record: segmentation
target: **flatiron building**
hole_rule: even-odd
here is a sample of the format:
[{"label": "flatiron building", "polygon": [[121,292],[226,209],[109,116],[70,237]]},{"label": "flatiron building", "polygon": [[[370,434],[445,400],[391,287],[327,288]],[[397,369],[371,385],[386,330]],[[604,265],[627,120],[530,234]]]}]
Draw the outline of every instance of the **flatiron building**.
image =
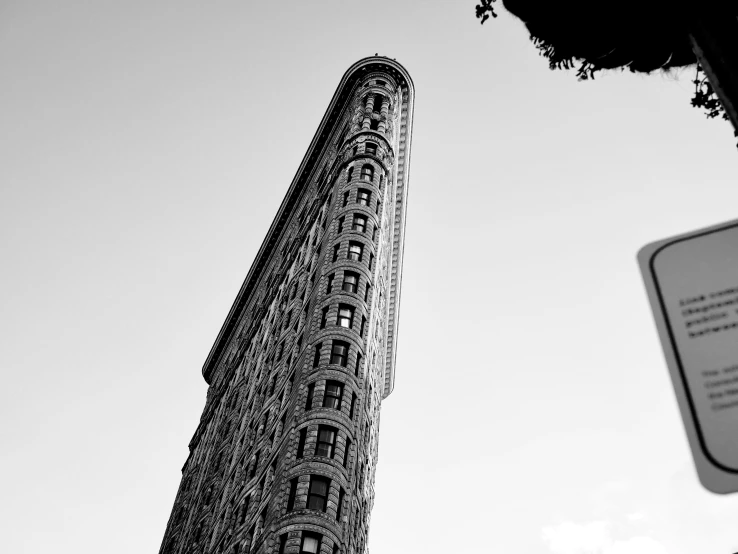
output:
[{"label": "flatiron building", "polygon": [[209,387],[202,417],[189,445],[189,455],[160,550],[162,554],[206,554],[365,554],[373,500],[381,402],[393,391],[414,95],[413,83],[405,69],[392,59],[378,56],[361,59],[344,74],[202,369]]}]

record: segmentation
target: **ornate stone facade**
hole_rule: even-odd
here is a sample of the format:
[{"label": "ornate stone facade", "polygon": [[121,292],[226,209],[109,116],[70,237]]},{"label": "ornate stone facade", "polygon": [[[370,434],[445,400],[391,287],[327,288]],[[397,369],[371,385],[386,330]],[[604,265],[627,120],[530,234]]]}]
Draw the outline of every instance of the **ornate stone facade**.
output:
[{"label": "ornate stone facade", "polygon": [[203,375],[210,386],[202,418],[189,446],[190,451],[160,552],[164,554],[214,553],[233,554],[362,554],[366,552],[369,517],[373,503],[380,405],[393,388],[414,89],[406,70],[393,60],[376,56],[358,61],[344,76],[204,366]]}]

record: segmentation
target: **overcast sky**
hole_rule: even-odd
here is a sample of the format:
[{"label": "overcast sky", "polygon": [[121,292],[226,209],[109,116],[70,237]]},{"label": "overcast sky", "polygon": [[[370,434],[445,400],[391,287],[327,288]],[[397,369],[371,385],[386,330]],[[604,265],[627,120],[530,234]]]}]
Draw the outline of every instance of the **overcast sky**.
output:
[{"label": "overcast sky", "polygon": [[572,72],[552,72],[534,49],[522,24],[505,12],[481,26],[474,17],[474,1],[142,1],[0,0],[0,260],[0,371],[0,511],[2,551],[10,553],[130,554],[157,553],[205,398],[201,367],[344,71],[359,58],[378,53],[402,62],[416,83],[416,100],[395,390],[382,406],[379,460],[369,545],[374,554],[477,552],[524,554],[730,554],[738,550],[738,496],[716,496],[698,484],[635,256],[647,242],[738,217],[737,154],[731,126],[690,107],[693,70],[647,76],[616,72],[581,84]]}]

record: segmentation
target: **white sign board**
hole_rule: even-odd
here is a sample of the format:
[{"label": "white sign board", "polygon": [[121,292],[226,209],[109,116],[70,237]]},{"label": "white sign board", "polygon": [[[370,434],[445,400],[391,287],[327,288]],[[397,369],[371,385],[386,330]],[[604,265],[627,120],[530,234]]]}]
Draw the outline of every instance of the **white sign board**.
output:
[{"label": "white sign board", "polygon": [[738,220],[716,226],[656,242],[643,247],[638,255],[639,262],[700,481],[708,489],[717,493],[738,492]]}]

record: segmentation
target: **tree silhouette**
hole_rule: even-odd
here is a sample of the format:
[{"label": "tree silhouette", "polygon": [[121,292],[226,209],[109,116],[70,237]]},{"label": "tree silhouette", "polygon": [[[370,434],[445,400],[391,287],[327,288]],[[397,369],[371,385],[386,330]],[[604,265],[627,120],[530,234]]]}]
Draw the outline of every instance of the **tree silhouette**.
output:
[{"label": "tree silhouette", "polygon": [[[643,0],[630,2],[609,0],[502,0],[505,9],[523,21],[530,33],[531,41],[548,61],[550,69],[576,69],[578,80],[593,79],[596,73],[603,70],[618,69],[639,73],[645,73],[679,67],[696,66],[695,89],[691,104],[704,110],[708,118],[721,117],[732,122],[738,130],[738,115],[734,109],[726,111],[724,101],[734,99],[728,106],[738,106],[738,95],[731,96],[733,84],[738,85],[738,66],[725,52],[729,50],[738,56],[738,31],[736,1],[720,4],[715,0],[702,0],[696,5],[685,0]],[[481,0],[476,7],[476,16],[482,24],[491,17],[498,17],[493,4],[497,0]],[[728,49],[725,40],[715,46],[713,34],[727,38]],[[706,73],[702,66],[705,61],[711,70]]]}]

